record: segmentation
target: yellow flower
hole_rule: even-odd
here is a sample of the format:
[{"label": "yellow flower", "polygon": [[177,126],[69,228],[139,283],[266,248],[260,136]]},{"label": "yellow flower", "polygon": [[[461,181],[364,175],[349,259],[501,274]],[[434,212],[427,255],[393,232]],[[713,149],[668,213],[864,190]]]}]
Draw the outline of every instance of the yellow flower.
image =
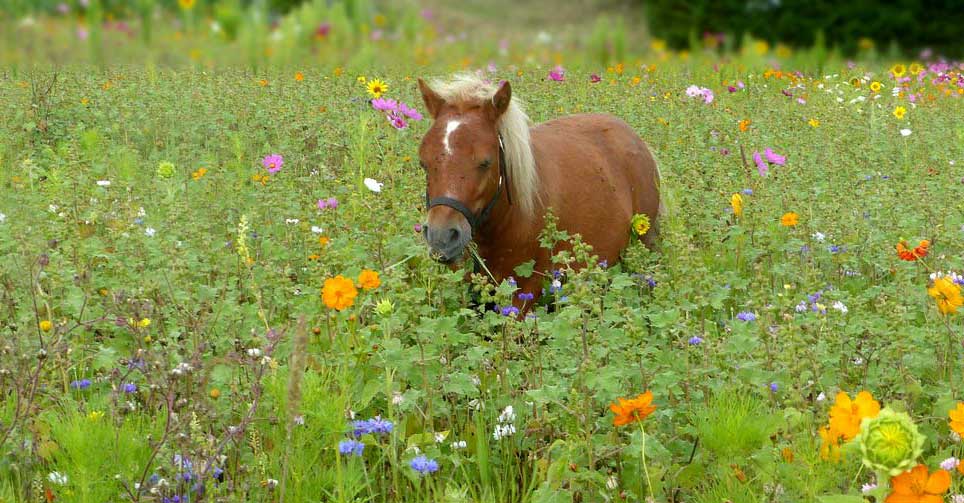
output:
[{"label": "yellow flower", "polygon": [[192,173],[192,177],[194,181],[197,181],[204,176],[207,172],[207,168],[201,167],[196,171]]},{"label": "yellow flower", "polygon": [[873,418],[877,416],[881,409],[880,405],[869,392],[863,391],[857,394],[852,401],[846,392],[839,392],[836,397],[834,406],[830,410],[829,428],[833,431],[838,432],[846,440],[851,440],[859,434],[861,422],[864,418]]},{"label": "yellow flower", "polygon": [[144,318],[137,322],[137,326],[141,328],[146,328],[150,326],[151,322],[152,321],[148,318]]},{"label": "yellow flower", "polygon": [[303,81],[304,80],[304,76],[302,72],[296,72],[294,76],[294,79],[299,82]]},{"label": "yellow flower", "polygon": [[81,99],[81,104],[83,105],[87,105],[89,103],[89,99],[85,97]]},{"label": "yellow flower", "polygon": [[184,10],[192,10],[196,3],[196,0],[178,0],[179,6]]},{"label": "yellow flower", "polygon": [[744,132],[748,131],[749,127],[751,124],[751,120],[749,119],[744,119],[739,122],[739,131]]},{"label": "yellow flower", "polygon": [[895,78],[899,78],[903,76],[906,71],[906,67],[902,64],[896,64],[891,67],[890,71]]},{"label": "yellow flower", "polygon": [[358,83],[365,84],[367,81],[366,77],[364,75],[360,75],[356,79]]},{"label": "yellow flower", "polygon": [[326,306],[340,311],[352,306],[357,295],[357,291],[353,282],[341,275],[332,278],[326,279],[322,291],[322,297]]},{"label": "yellow flower", "polygon": [[788,227],[792,227],[798,225],[799,221],[799,215],[793,212],[788,212],[781,216],[781,225]]},{"label": "yellow flower", "polygon": [[734,193],[731,197],[731,204],[733,211],[734,215],[738,217],[742,216],[743,210],[743,200],[742,196],[738,193]]},{"label": "yellow flower", "polygon": [[812,118],[808,121],[808,123],[811,127],[816,128],[820,126],[820,122],[818,119]]},{"label": "yellow flower", "polygon": [[53,327],[53,325],[51,321],[47,320],[43,320],[39,322],[39,328],[44,332],[49,332]]},{"label": "yellow flower", "polygon": [[374,98],[379,98],[388,91],[388,85],[384,83],[377,79],[373,79],[367,83],[367,92]]},{"label": "yellow flower", "polygon": [[221,391],[217,388],[212,388],[209,392],[209,396],[213,399],[217,399],[221,396]]},{"label": "yellow flower", "polygon": [[360,274],[358,280],[359,285],[365,290],[371,290],[379,287],[381,283],[378,273],[376,271],[364,269]]},{"label": "yellow flower", "polygon": [[901,106],[897,106],[893,111],[893,115],[898,119],[903,119],[906,113],[906,111],[905,107]]},{"label": "yellow flower", "polygon": [[840,446],[841,434],[830,426],[825,426],[818,430],[821,440],[820,455],[822,460],[838,461],[841,456],[841,450]]},{"label": "yellow flower", "polygon": [[638,236],[642,236],[646,234],[650,228],[650,222],[648,216],[644,214],[638,214],[633,217],[631,222],[633,230]]},{"label": "yellow flower", "polygon": [[319,236],[318,240],[319,246],[324,247],[330,244],[330,238],[326,236]]},{"label": "yellow flower", "polygon": [[909,71],[911,75],[916,76],[920,74],[923,70],[923,66],[918,63],[912,63],[909,67]]},{"label": "yellow flower", "polygon": [[650,45],[651,49],[658,52],[664,51],[666,48],[666,42],[661,39],[653,39]]},{"label": "yellow flower", "polygon": [[267,87],[269,83],[267,79],[260,79],[258,83],[260,87]]},{"label": "yellow flower", "polygon": [[102,418],[104,416],[104,412],[102,411],[91,411],[87,416],[90,421],[95,422]]},{"label": "yellow flower", "polygon": [[334,76],[339,77],[342,75],[343,75],[344,71],[343,67],[339,67],[336,67],[333,71]]},{"label": "yellow flower", "polygon": [[960,307],[964,304],[964,298],[961,293],[961,287],[953,282],[951,278],[945,276],[935,279],[932,286],[928,288],[928,294],[935,299],[939,311],[944,315],[955,314]]},{"label": "yellow flower", "polygon": [[873,81],[870,85],[870,89],[875,93],[879,92],[881,89],[881,83],[877,81]]},{"label": "yellow flower", "polygon": [[964,403],[960,402],[956,406],[956,408],[948,412],[950,419],[949,425],[951,430],[960,435],[964,436]]},{"label": "yellow flower", "polygon": [[869,50],[874,48],[875,44],[873,40],[864,36],[863,38],[859,39],[858,44],[859,47],[864,50]]}]

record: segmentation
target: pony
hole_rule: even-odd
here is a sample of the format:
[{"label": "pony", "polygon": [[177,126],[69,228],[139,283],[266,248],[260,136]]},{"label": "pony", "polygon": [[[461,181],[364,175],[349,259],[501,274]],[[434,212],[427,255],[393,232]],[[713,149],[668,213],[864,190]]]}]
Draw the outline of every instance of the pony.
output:
[{"label": "pony", "polygon": [[601,259],[614,265],[632,238],[631,222],[635,214],[647,215],[651,226],[641,238],[646,246],[652,248],[658,235],[661,209],[658,166],[645,142],[623,120],[607,114],[580,114],[567,116],[534,125],[525,112],[523,103],[513,95],[507,80],[498,86],[472,75],[458,75],[450,80],[428,83],[418,78],[419,91],[433,122],[419,146],[419,161],[427,177],[426,194],[427,223],[422,230],[433,258],[454,268],[461,262],[471,241],[475,242],[482,261],[498,283],[512,275],[516,266],[534,259],[536,272],[528,278],[515,278],[520,292],[533,295],[527,304],[514,295],[514,305],[524,311],[542,295],[542,278],[551,266],[551,251],[540,247],[539,238],[547,211],[551,208],[561,230],[579,234]]}]

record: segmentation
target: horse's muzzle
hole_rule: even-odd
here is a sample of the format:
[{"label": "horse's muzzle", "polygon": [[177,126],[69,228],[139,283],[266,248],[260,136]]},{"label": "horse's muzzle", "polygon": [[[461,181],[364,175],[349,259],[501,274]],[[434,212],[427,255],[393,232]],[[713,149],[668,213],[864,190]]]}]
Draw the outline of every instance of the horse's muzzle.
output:
[{"label": "horse's muzzle", "polygon": [[424,228],[424,234],[429,247],[432,258],[442,263],[447,264],[457,263],[464,255],[466,246],[472,238],[470,229],[465,229],[458,226],[450,226],[442,228],[432,227],[426,225]]}]

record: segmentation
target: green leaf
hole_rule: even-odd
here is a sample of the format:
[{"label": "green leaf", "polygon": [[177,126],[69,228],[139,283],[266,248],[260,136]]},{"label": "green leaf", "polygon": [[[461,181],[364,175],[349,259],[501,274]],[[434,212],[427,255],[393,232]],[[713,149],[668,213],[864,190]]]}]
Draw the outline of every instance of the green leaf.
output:
[{"label": "green leaf", "polygon": [[864,497],[857,495],[827,495],[818,497],[818,501],[821,503],[864,503]]},{"label": "green leaf", "polygon": [[535,260],[531,260],[518,265],[514,269],[514,271],[517,276],[524,278],[529,278],[533,274],[534,270]]}]

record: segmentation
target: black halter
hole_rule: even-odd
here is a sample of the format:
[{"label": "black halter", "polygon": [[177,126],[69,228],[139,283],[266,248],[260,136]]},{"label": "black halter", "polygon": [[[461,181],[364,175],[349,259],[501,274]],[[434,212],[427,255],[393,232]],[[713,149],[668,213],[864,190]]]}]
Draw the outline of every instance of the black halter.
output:
[{"label": "black halter", "polygon": [[466,218],[474,233],[487,220],[492,210],[497,203],[505,185],[506,196],[509,204],[512,204],[510,188],[508,186],[509,182],[505,159],[505,153],[501,133],[499,136],[499,162],[500,176],[498,189],[487,205],[476,215],[465,205],[461,202],[455,199],[447,197],[439,197],[429,200],[428,191],[426,187],[426,211],[436,206],[447,206],[461,213]]}]

